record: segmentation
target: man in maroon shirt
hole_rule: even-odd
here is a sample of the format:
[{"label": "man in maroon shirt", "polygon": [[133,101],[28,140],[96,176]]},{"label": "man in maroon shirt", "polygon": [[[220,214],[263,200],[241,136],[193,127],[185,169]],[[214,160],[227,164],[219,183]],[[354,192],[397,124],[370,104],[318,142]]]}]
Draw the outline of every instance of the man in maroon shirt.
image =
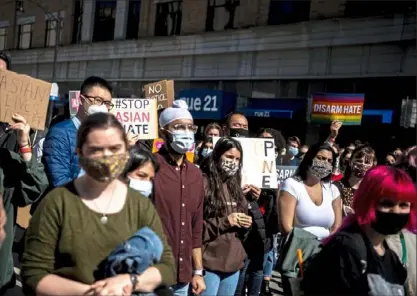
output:
[{"label": "man in maroon shirt", "polygon": [[154,179],[155,188],[154,197],[154,203],[163,223],[164,229],[175,258],[177,267],[177,285],[172,287],[176,296],[188,295],[189,285],[191,281],[193,294],[199,294],[206,289],[202,261],[202,253],[201,249],[202,243],[203,214],[204,192],[202,173],[195,165],[187,161],[184,154],[194,146],[194,135],[197,130],[185,101],[179,100],[173,102],[173,106],[166,109],[160,114],[159,120],[160,132],[165,144],[156,155],[160,168]]}]

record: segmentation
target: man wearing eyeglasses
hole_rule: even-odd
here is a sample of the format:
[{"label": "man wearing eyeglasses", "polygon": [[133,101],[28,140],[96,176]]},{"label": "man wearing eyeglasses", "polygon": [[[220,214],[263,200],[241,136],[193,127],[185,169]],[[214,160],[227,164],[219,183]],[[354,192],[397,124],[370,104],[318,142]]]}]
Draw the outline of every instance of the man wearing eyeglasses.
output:
[{"label": "man wearing eyeglasses", "polygon": [[80,90],[80,104],[77,115],[72,118],[61,122],[55,125],[49,130],[44,142],[43,151],[43,160],[48,177],[53,188],[59,186],[63,185],[83,174],[78,165],[78,158],[75,152],[76,140],[77,131],[84,119],[89,115],[100,112],[108,113],[113,106],[112,101],[112,87],[107,81],[99,77],[92,76],[86,79],[83,83]]},{"label": "man wearing eyeglasses", "polygon": [[202,173],[195,165],[187,161],[185,155],[195,144],[194,135],[198,127],[194,125],[192,116],[185,101],[178,100],[173,103],[172,107],[166,108],[159,116],[160,133],[165,142],[164,146],[155,154],[161,167],[154,179],[154,200],[155,206],[161,218],[167,238],[173,252],[177,269],[177,284],[172,288],[175,296],[184,296],[189,295],[190,283],[193,294],[201,294],[206,288],[204,280],[204,273],[202,259],[202,241],[203,219],[204,187]]}]

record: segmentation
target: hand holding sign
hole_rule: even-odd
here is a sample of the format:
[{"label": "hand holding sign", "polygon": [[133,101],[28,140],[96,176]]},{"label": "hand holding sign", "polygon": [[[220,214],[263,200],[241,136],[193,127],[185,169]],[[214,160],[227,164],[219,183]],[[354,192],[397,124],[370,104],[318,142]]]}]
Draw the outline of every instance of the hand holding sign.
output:
[{"label": "hand holding sign", "polygon": [[22,147],[26,147],[30,146],[30,127],[22,116],[16,113],[12,115],[12,119],[15,123],[10,126],[10,128],[17,131],[17,141],[19,146]]},{"label": "hand holding sign", "polygon": [[342,124],[342,122],[338,120],[333,120],[335,121],[332,121],[330,128],[331,137],[334,138],[336,138],[338,135],[339,129],[341,128]]}]

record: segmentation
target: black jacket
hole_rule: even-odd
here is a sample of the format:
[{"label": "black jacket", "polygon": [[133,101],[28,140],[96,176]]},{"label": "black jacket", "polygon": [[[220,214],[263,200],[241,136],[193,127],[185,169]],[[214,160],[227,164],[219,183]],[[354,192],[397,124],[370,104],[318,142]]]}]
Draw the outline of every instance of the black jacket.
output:
[{"label": "black jacket", "polygon": [[[251,199],[250,193],[248,196],[249,215],[253,218],[253,224],[247,239],[245,241],[244,246],[249,258],[253,258],[255,256],[262,256],[273,248],[273,235],[278,233],[278,220],[276,208],[276,201],[277,193],[275,189],[263,189],[260,197],[258,201]],[[262,214],[260,208],[260,204],[265,204],[265,214]],[[259,251],[263,249],[263,252]]]}]

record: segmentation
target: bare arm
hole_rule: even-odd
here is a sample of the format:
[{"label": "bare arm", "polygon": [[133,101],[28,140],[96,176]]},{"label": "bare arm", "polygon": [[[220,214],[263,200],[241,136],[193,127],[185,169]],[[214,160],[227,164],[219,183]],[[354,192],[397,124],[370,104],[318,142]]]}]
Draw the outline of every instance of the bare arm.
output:
[{"label": "bare arm", "polygon": [[162,282],[162,277],[160,272],[157,268],[153,267],[150,267],[144,271],[139,277],[138,275],[138,283],[135,288],[136,293],[137,292],[141,292],[152,293]]},{"label": "bare arm", "polygon": [[342,222],[342,202],[340,196],[338,197],[332,201],[332,206],[335,216],[335,218],[334,223],[330,229],[330,233],[333,233],[341,226]]},{"label": "bare arm", "polygon": [[194,270],[199,270],[203,269],[202,256],[202,252],[201,248],[195,248],[193,249],[192,250],[192,257]]},{"label": "bare arm", "polygon": [[88,292],[91,286],[84,284],[78,282],[63,278],[59,276],[51,274],[48,274],[41,279],[38,284],[36,288],[36,294],[39,296],[68,296],[83,295]]},{"label": "bare arm", "polygon": [[294,223],[295,211],[297,201],[295,197],[289,193],[285,191],[281,191],[277,203],[278,207],[277,208],[279,220],[279,225],[282,235],[288,234],[293,228]]}]

